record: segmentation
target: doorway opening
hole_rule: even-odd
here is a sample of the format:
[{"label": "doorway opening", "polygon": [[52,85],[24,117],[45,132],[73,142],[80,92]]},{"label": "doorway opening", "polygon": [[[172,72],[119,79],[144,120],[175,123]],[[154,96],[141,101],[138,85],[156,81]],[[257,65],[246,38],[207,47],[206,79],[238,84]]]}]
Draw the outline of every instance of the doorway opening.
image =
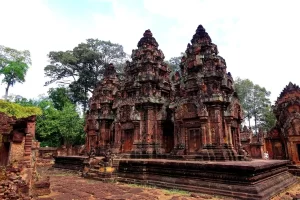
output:
[{"label": "doorway opening", "polygon": [[0,166],[6,166],[8,163],[9,154],[10,146],[10,142],[5,142],[1,144],[0,149]]},{"label": "doorway opening", "polygon": [[300,144],[297,144],[297,147],[298,159],[300,162]]},{"label": "doorway opening", "polygon": [[133,140],[134,130],[132,129],[127,129],[129,130],[124,130],[123,139],[123,153],[131,153],[133,146]]},{"label": "doorway opening", "polygon": [[194,129],[190,129],[188,130],[189,136],[188,141],[189,149],[189,153],[194,153],[198,151],[201,147],[202,146],[201,143],[202,143],[201,140],[201,133],[199,128],[192,128]]}]

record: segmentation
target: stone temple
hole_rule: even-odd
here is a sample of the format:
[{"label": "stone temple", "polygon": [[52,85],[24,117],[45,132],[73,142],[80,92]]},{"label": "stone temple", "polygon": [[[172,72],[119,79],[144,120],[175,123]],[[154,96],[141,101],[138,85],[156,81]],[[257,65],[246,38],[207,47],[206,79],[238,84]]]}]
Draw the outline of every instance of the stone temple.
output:
[{"label": "stone temple", "polygon": [[138,43],[138,49],[132,51],[132,61],[126,63],[124,81],[118,80],[113,64],[108,66],[103,80],[99,83],[90,101],[90,112],[86,129],[88,133],[87,145],[89,149],[93,146],[100,153],[110,148],[116,154],[122,154],[132,157],[159,157],[163,156],[186,157],[190,159],[209,160],[234,160],[243,159],[243,156],[237,156],[241,152],[240,145],[239,127],[242,121],[241,108],[234,90],[232,76],[227,70],[225,61],[218,53],[217,46],[211,42],[210,36],[206,33],[204,28],[200,25],[186,49],[186,56],[182,57],[181,72],[176,72],[170,81],[170,69],[164,61],[164,56],[150,30],[146,30],[143,36]]},{"label": "stone temple", "polygon": [[[87,134],[86,143],[87,152],[94,156],[104,156],[108,161],[114,154],[114,160],[110,164],[115,170],[118,181],[148,184],[164,187],[229,196],[241,199],[267,199],[298,181],[287,170],[288,160],[251,160],[242,148],[240,134],[240,127],[243,118],[241,106],[234,88],[233,78],[227,70],[226,62],[218,53],[217,45],[213,44],[210,37],[203,27],[199,25],[181,60],[180,71],[170,77],[171,71],[164,60],[164,55],[157,42],[150,30],[146,30],[143,36],[139,41],[136,49],[132,51],[132,61],[126,61],[125,79],[120,79],[113,65],[106,66],[104,77],[97,86],[90,101],[90,109],[87,115],[85,129]],[[99,164],[94,166],[89,163],[89,168],[85,168],[85,175],[97,179],[109,176],[109,172],[99,168]],[[56,161],[62,162],[68,158],[57,158]]]}]

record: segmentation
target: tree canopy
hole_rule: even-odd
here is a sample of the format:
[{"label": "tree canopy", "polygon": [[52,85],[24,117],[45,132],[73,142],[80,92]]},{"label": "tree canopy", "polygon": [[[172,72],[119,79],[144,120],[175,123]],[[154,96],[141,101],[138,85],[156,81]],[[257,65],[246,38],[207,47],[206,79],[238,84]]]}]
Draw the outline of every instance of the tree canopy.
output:
[{"label": "tree canopy", "polygon": [[17,118],[25,118],[36,115],[41,115],[42,113],[41,109],[32,105],[28,106],[22,106],[16,103],[10,102],[3,100],[0,99],[0,112],[2,112],[8,115],[9,116],[13,116]]},{"label": "tree canopy", "polygon": [[251,120],[254,120],[254,129],[257,133],[258,128],[262,128],[267,130],[274,126],[276,120],[271,108],[271,103],[269,97],[271,93],[265,89],[265,88],[253,83],[250,79],[243,79],[237,78],[235,81],[235,88],[243,108],[243,112],[245,117],[248,121],[249,127],[251,127]]},{"label": "tree canopy", "polygon": [[53,88],[49,90],[49,97],[43,98],[36,100],[19,99],[15,102],[24,106],[38,106],[41,111],[42,109],[42,115],[37,117],[36,126],[36,135],[37,139],[41,142],[41,146],[47,146],[58,147],[64,144],[64,145],[68,146],[76,144],[82,144],[84,140],[84,118],[80,117],[75,105],[69,99],[65,88]]},{"label": "tree canopy", "polygon": [[5,99],[7,98],[8,94],[9,88],[15,85],[16,82],[23,83],[25,80],[25,76],[29,67],[31,63],[30,53],[28,50],[22,51],[18,51],[18,50],[3,46],[0,46],[0,75],[3,75],[2,83],[6,84],[5,93]]},{"label": "tree canopy", "polygon": [[117,70],[122,71],[122,64],[127,56],[123,49],[123,45],[116,44],[109,41],[104,41],[96,39],[88,39],[85,43],[81,43],[71,51],[51,51],[48,55],[50,59],[50,64],[44,68],[45,75],[50,78],[50,81],[46,82],[46,86],[54,82],[68,85],[71,92],[73,96],[73,100],[83,105],[85,111],[87,107],[88,102],[89,92],[92,92],[95,87],[97,83],[103,76],[105,66],[112,62],[116,66]]}]

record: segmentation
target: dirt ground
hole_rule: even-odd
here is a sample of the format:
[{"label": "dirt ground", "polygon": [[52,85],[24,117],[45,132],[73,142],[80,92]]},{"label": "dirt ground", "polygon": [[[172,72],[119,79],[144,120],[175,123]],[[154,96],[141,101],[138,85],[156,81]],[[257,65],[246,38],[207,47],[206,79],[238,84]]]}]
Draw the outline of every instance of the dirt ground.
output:
[{"label": "dirt ground", "polygon": [[[106,183],[99,181],[91,180],[82,178],[79,174],[53,169],[41,168],[39,171],[41,176],[50,176],[51,188],[51,194],[37,198],[37,200],[190,200],[203,199],[218,200],[225,199],[227,200],[232,198],[187,192],[178,190],[169,190],[137,185],[131,185],[119,183]],[[286,191],[275,197],[271,200],[292,200],[295,195],[300,193],[300,183],[290,188]]]}]

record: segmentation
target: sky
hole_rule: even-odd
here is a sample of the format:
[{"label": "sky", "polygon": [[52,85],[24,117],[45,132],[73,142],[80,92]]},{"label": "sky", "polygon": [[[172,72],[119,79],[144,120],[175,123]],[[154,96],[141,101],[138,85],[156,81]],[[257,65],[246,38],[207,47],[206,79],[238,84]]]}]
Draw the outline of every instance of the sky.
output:
[{"label": "sky", "polygon": [[[20,95],[27,98],[36,98],[40,95],[47,93],[49,87],[44,87],[44,83],[48,80],[44,75],[43,69],[49,62],[47,55],[50,51],[60,51],[71,50],[80,43],[89,38],[97,38],[101,40],[106,40],[123,45],[125,52],[131,55],[132,49],[137,49],[137,44],[146,29],[150,29],[159,44],[159,48],[164,52],[166,59],[177,56],[184,52],[199,24],[203,25],[214,43],[218,46],[219,53],[226,61],[227,69],[234,77],[247,78],[272,92],[270,98],[273,104],[280,93],[290,81],[300,85],[299,49],[300,45],[300,5],[300,1],[294,0],[266,0],[262,1],[256,0],[165,0],[25,0],[0,0],[0,45],[6,46],[20,50],[30,50],[32,63],[26,76],[26,82],[22,84],[17,84],[9,90],[9,94]],[[5,94],[5,84],[0,84],[0,96]]]}]

